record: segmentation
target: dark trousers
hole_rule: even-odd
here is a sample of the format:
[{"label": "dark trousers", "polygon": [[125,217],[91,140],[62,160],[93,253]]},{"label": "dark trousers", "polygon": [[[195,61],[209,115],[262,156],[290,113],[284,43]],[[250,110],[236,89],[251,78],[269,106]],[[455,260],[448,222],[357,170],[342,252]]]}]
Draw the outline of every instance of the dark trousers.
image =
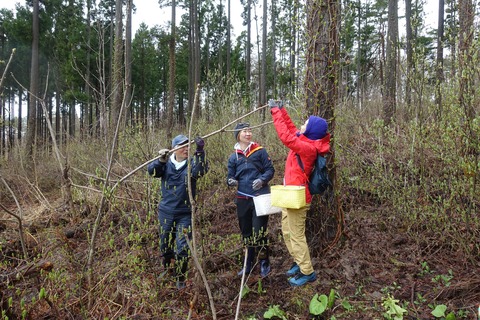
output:
[{"label": "dark trousers", "polygon": [[251,198],[246,199],[242,198],[236,198],[237,210],[237,215],[242,236],[245,245],[249,247],[255,247],[259,249],[260,259],[264,259],[268,258],[268,243],[267,234],[268,216],[257,216],[255,210],[253,199]]}]

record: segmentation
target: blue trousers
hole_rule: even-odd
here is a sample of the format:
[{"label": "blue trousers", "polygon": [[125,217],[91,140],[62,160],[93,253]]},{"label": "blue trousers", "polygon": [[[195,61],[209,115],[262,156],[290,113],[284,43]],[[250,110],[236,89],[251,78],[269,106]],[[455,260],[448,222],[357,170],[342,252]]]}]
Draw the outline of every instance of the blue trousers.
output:
[{"label": "blue trousers", "polygon": [[[165,264],[169,264],[171,259],[174,258],[177,262],[177,266],[180,264],[186,264],[189,256],[189,251],[186,236],[191,240],[191,229],[192,218],[191,213],[173,214],[168,212],[160,211],[158,215],[160,226],[160,250]],[[186,235],[183,231],[186,230]]]}]

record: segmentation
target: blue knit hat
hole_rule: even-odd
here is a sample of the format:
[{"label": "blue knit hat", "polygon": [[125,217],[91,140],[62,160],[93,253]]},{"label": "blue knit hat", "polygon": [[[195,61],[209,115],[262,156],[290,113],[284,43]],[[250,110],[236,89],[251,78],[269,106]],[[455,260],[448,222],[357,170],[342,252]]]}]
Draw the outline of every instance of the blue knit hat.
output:
[{"label": "blue knit hat", "polygon": [[181,145],[189,142],[188,138],[184,135],[177,135],[172,141],[172,148],[174,148],[176,146]]},{"label": "blue knit hat", "polygon": [[305,132],[303,133],[308,139],[313,140],[317,140],[323,138],[327,133],[328,129],[328,125],[325,119],[321,118],[322,117],[314,116],[313,115],[309,117],[307,126]]}]

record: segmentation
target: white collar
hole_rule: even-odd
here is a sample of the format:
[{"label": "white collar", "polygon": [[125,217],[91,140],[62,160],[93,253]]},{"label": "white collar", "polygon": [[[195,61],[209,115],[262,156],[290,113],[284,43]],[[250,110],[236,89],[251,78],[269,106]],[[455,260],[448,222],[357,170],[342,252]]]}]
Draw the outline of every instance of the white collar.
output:
[{"label": "white collar", "polygon": [[178,162],[175,158],[175,154],[172,154],[170,157],[171,162],[173,163],[177,171],[179,169],[184,165],[185,165],[187,159],[183,160],[184,161]]}]

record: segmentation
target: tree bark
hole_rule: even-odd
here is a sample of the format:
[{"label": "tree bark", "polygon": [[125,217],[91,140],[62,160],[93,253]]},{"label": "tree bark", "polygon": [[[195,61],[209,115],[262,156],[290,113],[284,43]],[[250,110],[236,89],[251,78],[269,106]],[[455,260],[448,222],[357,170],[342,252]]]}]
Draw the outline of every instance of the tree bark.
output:
[{"label": "tree bark", "polygon": [[169,43],[169,85],[168,94],[167,117],[167,122],[166,127],[167,135],[167,139],[170,140],[172,139],[173,120],[173,114],[175,99],[175,75],[176,71],[175,50],[175,41],[176,33],[175,35],[176,15],[176,1],[172,0],[172,4],[171,31]]},{"label": "tree bark", "polygon": [[127,0],[126,5],[126,17],[125,40],[125,93],[124,98],[126,118],[126,122],[127,124],[131,121],[132,111],[131,99],[132,95],[132,12],[133,0]]},{"label": "tree bark", "polygon": [[397,0],[389,0],[388,11],[388,32],[386,42],[387,47],[386,50],[386,71],[385,90],[383,99],[384,121],[386,125],[390,124],[396,112],[396,90],[397,68],[397,54],[398,32],[398,5]]},{"label": "tree bark", "polygon": [[34,163],[30,160],[33,155],[33,149],[35,141],[37,118],[37,99],[39,75],[39,0],[33,0],[33,9],[32,32],[32,50],[31,67],[28,110],[27,125],[27,130],[25,140],[26,145],[25,146],[26,159],[30,159],[25,163]]},{"label": "tree bark", "polygon": [[110,105],[111,113],[111,117],[109,123],[109,134],[114,132],[118,121],[121,116],[120,112],[122,103],[123,83],[122,60],[123,62],[123,34],[122,11],[122,0],[116,0],[115,13],[115,30],[114,45],[112,69],[112,100]]},{"label": "tree bark", "polygon": [[438,15],[437,43],[436,68],[435,98],[435,102],[437,107],[436,115],[437,119],[441,119],[442,115],[442,96],[441,87],[444,81],[444,75],[443,68],[444,62],[443,58],[444,40],[444,12],[445,0],[439,0]]},{"label": "tree bark", "polygon": [[[305,79],[306,105],[308,114],[320,115],[328,121],[330,134],[334,135],[335,126],[334,113],[334,108],[338,98],[339,60],[339,0],[307,0],[307,26],[306,37],[307,43],[306,62],[307,66]],[[307,220],[307,230],[310,237],[321,234],[323,238],[321,244],[313,243],[314,252],[318,255],[322,251],[331,248],[339,239],[344,229],[344,220],[339,197],[335,191],[336,179],[335,156],[334,145],[331,145],[331,151],[327,159],[327,164],[330,178],[333,183],[333,189],[325,191],[321,198],[314,197],[309,213],[312,218]],[[325,248],[325,242],[330,244]],[[324,210],[319,208],[329,208]]]}]

